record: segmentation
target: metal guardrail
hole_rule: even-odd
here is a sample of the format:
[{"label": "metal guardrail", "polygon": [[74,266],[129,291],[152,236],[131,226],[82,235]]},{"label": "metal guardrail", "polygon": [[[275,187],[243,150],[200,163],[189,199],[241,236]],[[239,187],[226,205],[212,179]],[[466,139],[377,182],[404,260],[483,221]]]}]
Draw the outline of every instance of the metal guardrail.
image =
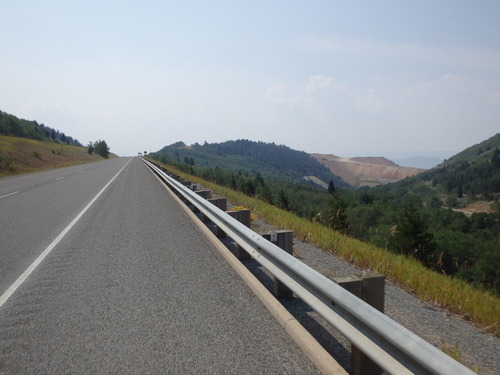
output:
[{"label": "metal guardrail", "polygon": [[158,176],[199,210],[255,259],[348,339],[353,344],[387,373],[396,375],[407,374],[444,374],[455,375],[475,373],[413,333],[324,276],[265,239],[174,179],[150,162],[142,159]]}]

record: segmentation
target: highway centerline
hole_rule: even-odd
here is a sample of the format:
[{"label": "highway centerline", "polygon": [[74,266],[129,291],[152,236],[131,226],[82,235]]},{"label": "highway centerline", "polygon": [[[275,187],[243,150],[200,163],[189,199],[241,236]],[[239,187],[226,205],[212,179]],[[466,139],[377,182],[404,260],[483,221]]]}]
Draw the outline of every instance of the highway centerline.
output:
[{"label": "highway centerline", "polygon": [[[46,257],[57,245],[73,227],[93,204],[108,187],[125,168],[129,164],[132,159],[130,159],[119,171],[99,192],[87,205],[68,225],[56,238],[35,260],[21,275],[0,297],[0,308],[22,284]],[[8,195],[15,194],[12,193]]]},{"label": "highway centerline", "polygon": [[0,195],[0,199],[8,197],[16,194],[20,192],[19,191],[15,191],[17,192],[14,192],[1,196]]}]

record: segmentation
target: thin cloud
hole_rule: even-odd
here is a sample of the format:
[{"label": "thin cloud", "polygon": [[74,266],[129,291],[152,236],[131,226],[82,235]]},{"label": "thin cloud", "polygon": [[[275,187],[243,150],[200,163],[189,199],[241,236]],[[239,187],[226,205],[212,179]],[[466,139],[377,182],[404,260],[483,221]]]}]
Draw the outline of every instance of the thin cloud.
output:
[{"label": "thin cloud", "polygon": [[287,97],[286,99],[288,87],[287,85],[275,82],[276,83],[273,83],[267,88],[266,93],[266,101],[272,103],[279,103],[287,100]]},{"label": "thin cloud", "polygon": [[319,75],[313,75],[315,76],[310,76],[306,85],[306,91],[314,91],[327,88],[333,88],[339,90],[344,90],[348,87],[343,84],[337,83],[333,78],[325,76]]},{"label": "thin cloud", "polygon": [[356,101],[357,103],[357,107],[360,112],[381,113],[385,109],[386,105],[382,99],[375,90],[367,89],[358,97]]},{"label": "thin cloud", "polygon": [[489,95],[489,104],[492,105],[500,105],[500,92],[494,92]]},{"label": "thin cloud", "polygon": [[382,42],[366,39],[343,37],[308,37],[300,40],[298,44],[302,48],[306,50],[322,53],[335,54],[347,56],[370,57],[376,57],[392,59],[397,59],[423,63],[432,65],[454,67],[464,69],[482,70],[500,72],[500,51],[484,49],[455,46],[438,46],[415,44],[403,44]]}]

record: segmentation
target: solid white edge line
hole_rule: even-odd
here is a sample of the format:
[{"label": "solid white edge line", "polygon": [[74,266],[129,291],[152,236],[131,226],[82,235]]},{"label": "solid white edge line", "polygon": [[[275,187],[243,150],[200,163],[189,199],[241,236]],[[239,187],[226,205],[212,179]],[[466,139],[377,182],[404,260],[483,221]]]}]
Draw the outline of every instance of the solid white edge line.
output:
[{"label": "solid white edge line", "polygon": [[15,192],[1,196],[0,195],[0,199],[8,197],[16,194],[20,192],[18,191]]},{"label": "solid white edge line", "polygon": [[102,189],[87,205],[70,223],[56,238],[35,260],[8,289],[4,292],[0,298],[0,309],[3,305],[10,297],[22,284],[45,258],[57,245],[72,228],[93,204],[107,188],[116,178],[130,162],[133,159],[130,159],[120,170]]}]

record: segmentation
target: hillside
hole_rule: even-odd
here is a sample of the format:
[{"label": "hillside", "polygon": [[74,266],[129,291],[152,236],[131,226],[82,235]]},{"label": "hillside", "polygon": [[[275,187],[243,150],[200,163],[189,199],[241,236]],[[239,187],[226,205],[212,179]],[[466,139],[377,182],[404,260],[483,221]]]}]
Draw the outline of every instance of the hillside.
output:
[{"label": "hillside", "polygon": [[490,138],[478,144],[471,146],[455,155],[442,163],[443,167],[453,164],[457,162],[465,161],[471,163],[484,159],[488,159],[492,157],[496,149],[500,149],[500,132]]},{"label": "hillside", "polygon": [[[445,161],[437,167],[411,179],[404,186],[411,189],[424,182],[434,194],[449,208],[457,208],[472,212],[477,212],[477,207],[483,207],[483,212],[491,212],[500,208],[500,134],[497,134],[487,140],[468,148]],[[489,206],[486,202],[490,202]]]},{"label": "hillside", "polygon": [[163,148],[151,156],[161,161],[182,162],[202,168],[220,168],[237,173],[244,173],[254,176],[258,174],[267,179],[282,180],[293,182],[304,182],[304,177],[314,177],[307,180],[313,183],[317,183],[321,186],[327,186],[331,180],[338,187],[349,187],[340,177],[331,172],[324,166],[305,152],[295,150],[283,145],[277,145],[273,143],[255,142],[247,140],[237,140],[220,143],[186,146],[182,141]]},{"label": "hillside", "polygon": [[72,146],[54,142],[47,142],[24,138],[7,136],[0,135],[0,177],[30,172],[39,170],[95,161],[104,160],[104,158],[96,154],[89,155],[86,148],[77,146]]},{"label": "hillside", "polygon": [[311,156],[327,167],[333,173],[339,176],[345,181],[353,187],[368,186],[375,186],[401,180],[407,177],[415,175],[424,171],[423,169],[408,167],[402,167],[397,165],[385,158],[381,157],[365,157],[343,158],[334,155],[324,154],[311,154]]},{"label": "hillside", "polygon": [[394,252],[412,255],[430,268],[447,275],[454,275],[474,285],[486,288],[500,296],[500,135],[498,134],[483,142],[470,147],[454,156],[437,167],[395,183],[352,192],[344,191],[345,213],[349,226],[349,234],[364,241],[370,242]]},{"label": "hillside", "polygon": [[33,121],[17,118],[16,116],[0,111],[0,135],[12,136],[37,140],[44,141],[58,141],[69,145],[82,146],[79,141],[61,132],[43,124],[39,124],[37,121]]}]

